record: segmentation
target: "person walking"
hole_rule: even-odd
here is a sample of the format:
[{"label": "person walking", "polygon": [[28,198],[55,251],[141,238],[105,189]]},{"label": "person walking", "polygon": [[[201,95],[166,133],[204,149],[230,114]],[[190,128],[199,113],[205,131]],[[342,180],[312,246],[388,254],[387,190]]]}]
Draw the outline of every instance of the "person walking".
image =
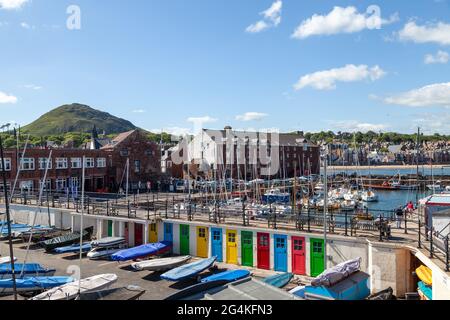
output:
[{"label": "person walking", "polygon": [[401,206],[397,208],[395,212],[396,216],[397,228],[399,229],[403,228],[401,226],[401,224],[403,217],[404,213],[402,208]]}]

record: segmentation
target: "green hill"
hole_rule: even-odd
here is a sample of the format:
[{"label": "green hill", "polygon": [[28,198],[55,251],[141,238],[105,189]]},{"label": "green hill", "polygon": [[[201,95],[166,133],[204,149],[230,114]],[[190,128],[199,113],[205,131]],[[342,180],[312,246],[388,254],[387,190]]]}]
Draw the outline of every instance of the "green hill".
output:
[{"label": "green hill", "polygon": [[86,105],[76,104],[64,105],[59,107],[45,114],[32,123],[22,128],[24,131],[36,136],[42,136],[64,134],[70,132],[90,132],[95,124],[99,133],[105,131],[106,134],[116,134],[132,130],[138,128],[128,121],[111,115],[111,114],[97,110]]}]

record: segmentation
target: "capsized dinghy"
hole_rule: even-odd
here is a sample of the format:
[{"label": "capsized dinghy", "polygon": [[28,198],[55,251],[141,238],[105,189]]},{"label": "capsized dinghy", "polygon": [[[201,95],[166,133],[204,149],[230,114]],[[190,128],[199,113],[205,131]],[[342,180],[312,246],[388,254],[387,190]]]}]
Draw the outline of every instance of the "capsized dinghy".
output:
[{"label": "capsized dinghy", "polygon": [[117,275],[113,274],[102,274],[72,282],[58,287],[53,288],[38,295],[29,300],[72,300],[76,298],[80,292],[81,294],[103,289],[107,288],[117,280]]},{"label": "capsized dinghy", "polygon": [[140,258],[144,258],[149,256],[154,255],[162,254],[168,252],[172,247],[172,242],[162,241],[164,242],[153,243],[140,246],[120,251],[112,255],[111,258],[114,261],[124,261],[135,260]]},{"label": "capsized dinghy", "polygon": [[[48,253],[59,247],[62,247],[70,245],[79,242],[81,237],[79,232],[76,232],[65,235],[64,235],[51,239],[41,242],[42,245]],[[93,227],[89,227],[83,231],[83,239],[89,239],[93,232]]]},{"label": "capsized dinghy", "polygon": [[185,263],[191,259],[191,256],[179,256],[181,257],[176,257],[157,259],[148,260],[140,262],[134,263],[131,265],[134,270],[141,271],[145,270],[150,271],[163,271],[172,269],[177,267]]},{"label": "capsized dinghy", "polygon": [[[20,279],[16,279],[16,284],[17,292],[30,292],[47,290],[56,287],[69,283],[73,282],[75,280],[71,277],[61,276],[54,277],[28,277]],[[11,278],[9,279],[4,279],[0,280],[0,294],[13,294],[13,282]]]},{"label": "capsized dinghy", "polygon": [[211,257],[213,258],[204,259],[188,264],[179,267],[171,270],[161,275],[162,279],[170,281],[178,281],[182,280],[196,276],[200,273],[209,268],[213,266],[218,256]]},{"label": "capsized dinghy", "polygon": [[237,269],[239,270],[230,270],[216,274],[207,277],[202,279],[201,282],[203,283],[222,280],[226,282],[231,282],[239,280],[247,277],[250,276],[250,271],[242,269]]}]

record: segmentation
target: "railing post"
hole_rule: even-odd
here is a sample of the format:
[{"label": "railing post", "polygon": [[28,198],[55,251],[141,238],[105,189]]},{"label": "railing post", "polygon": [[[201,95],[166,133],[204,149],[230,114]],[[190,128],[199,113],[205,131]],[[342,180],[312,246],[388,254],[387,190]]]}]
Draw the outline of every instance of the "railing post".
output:
[{"label": "railing post", "polygon": [[430,247],[430,258],[433,258],[433,227],[431,227],[430,236],[429,235]]},{"label": "railing post", "polygon": [[165,218],[168,219],[168,209],[169,201],[167,197],[166,199],[165,214]]},{"label": "railing post", "polygon": [[420,217],[419,215],[418,222],[418,248],[420,249],[422,248],[421,241],[421,222]]},{"label": "railing post", "polygon": [[348,214],[346,210],[345,212],[345,236],[348,236],[348,224],[347,219],[348,221]]},{"label": "railing post", "polygon": [[107,210],[106,209],[107,215],[108,217],[109,215],[109,200],[107,200],[106,204],[106,208]]},{"label": "railing post", "polygon": [[379,221],[380,225],[379,226],[379,241],[382,242],[383,242],[382,234],[383,226],[383,218],[381,214],[379,216],[380,223]]},{"label": "railing post", "polygon": [[90,212],[90,199],[88,196],[87,201],[87,213],[89,216]]},{"label": "railing post", "polygon": [[149,219],[150,215],[150,203],[147,195],[147,220],[151,220]]},{"label": "railing post", "polygon": [[307,211],[307,216],[308,230],[309,234],[311,232],[311,228],[310,217],[310,209],[309,207]]},{"label": "railing post", "polygon": [[246,208],[244,200],[243,202],[242,214],[243,220],[243,225],[246,226],[245,212]]},{"label": "railing post", "polygon": [[127,202],[128,216],[129,219],[131,215],[130,201],[128,198]]},{"label": "railing post", "polygon": [[446,271],[449,272],[450,267],[450,263],[449,259],[450,261],[449,252],[449,235],[447,235],[445,239],[445,243],[446,257]]},{"label": "railing post", "polygon": [[407,224],[408,216],[407,218],[407,213],[405,210],[404,215],[404,225],[405,229],[404,230],[404,234],[408,234],[407,229]]}]

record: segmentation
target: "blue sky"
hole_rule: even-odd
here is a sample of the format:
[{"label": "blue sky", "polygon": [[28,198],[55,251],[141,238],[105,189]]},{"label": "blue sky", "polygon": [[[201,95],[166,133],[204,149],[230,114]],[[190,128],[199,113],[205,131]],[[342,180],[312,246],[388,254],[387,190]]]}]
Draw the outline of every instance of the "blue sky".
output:
[{"label": "blue sky", "polygon": [[[132,0],[126,3],[118,0],[99,1],[85,0],[0,0],[0,123],[15,121],[23,126],[58,105],[79,102],[124,118],[145,129],[180,132],[193,130],[194,124],[203,119],[203,127],[218,128],[231,125],[235,128],[257,129],[278,128],[282,131],[363,130],[413,132],[419,124],[425,132],[450,134],[450,0],[379,1],[233,0]],[[68,5],[78,5],[81,11],[81,30],[69,30],[66,26]],[[381,18],[377,20],[367,9],[373,3],[380,8]]]}]

